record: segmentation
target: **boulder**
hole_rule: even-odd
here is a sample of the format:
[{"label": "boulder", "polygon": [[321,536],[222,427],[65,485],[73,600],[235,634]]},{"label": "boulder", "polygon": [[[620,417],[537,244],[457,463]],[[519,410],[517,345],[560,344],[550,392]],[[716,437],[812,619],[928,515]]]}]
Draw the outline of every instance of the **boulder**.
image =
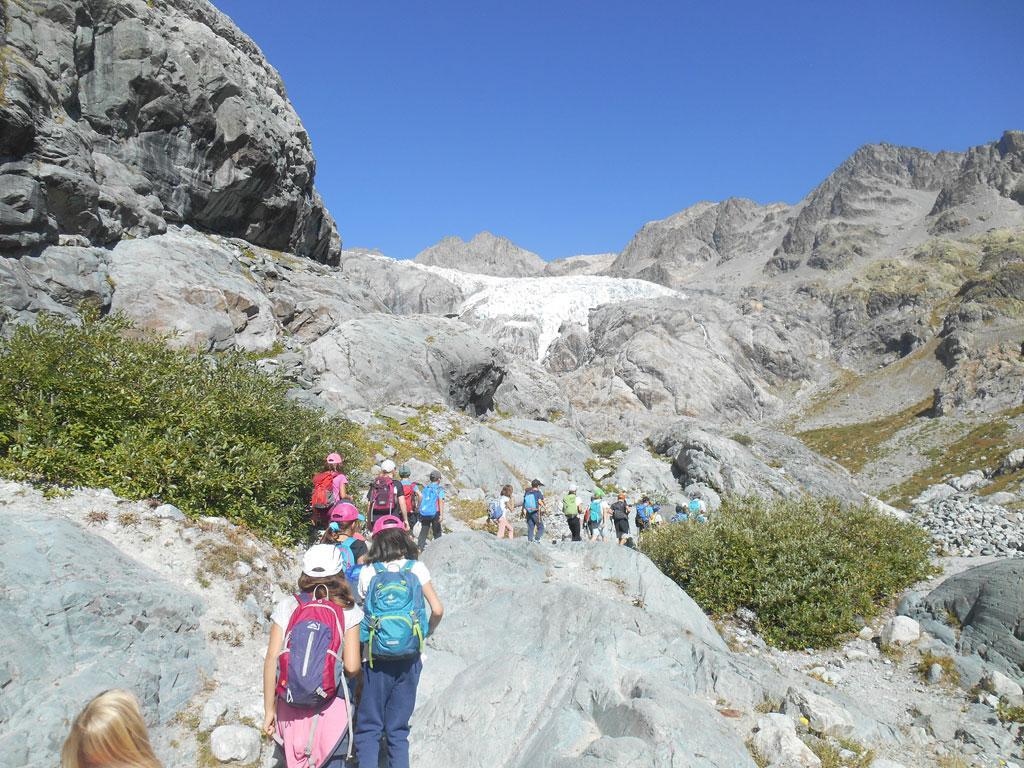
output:
[{"label": "boulder", "polygon": [[210,749],[215,759],[222,763],[235,762],[245,764],[253,763],[259,756],[261,748],[261,741],[259,732],[255,728],[239,725],[223,725],[214,729],[210,736]]},{"label": "boulder", "polygon": [[154,726],[168,723],[202,686],[203,677],[214,669],[198,625],[202,604],[193,596],[125,556],[106,541],[69,521],[40,511],[29,517],[17,516],[0,505],[0,579],[6,591],[0,606],[0,619],[5,627],[0,654],[12,679],[0,695],[0,752],[11,765],[40,768],[58,763],[60,746],[72,718],[91,698],[107,688],[120,687],[133,691],[141,702],[147,722]]},{"label": "boulder", "polygon": [[941,483],[929,487],[911,501],[912,506],[918,507],[923,506],[927,506],[950,497],[957,493],[957,489],[951,485],[946,483]]},{"label": "boulder", "polygon": [[1024,467],[1024,448],[1017,448],[1010,452],[1002,461],[999,468],[1000,473],[1008,473],[1016,471]]},{"label": "boulder", "polygon": [[787,715],[803,716],[808,720],[810,729],[820,735],[825,736],[849,738],[854,736],[858,729],[857,720],[840,704],[830,699],[806,690],[792,688],[787,692],[783,707]]},{"label": "boulder", "polygon": [[975,490],[986,484],[988,480],[985,474],[982,470],[973,470],[965,474],[949,481],[949,485],[962,492],[966,492]]},{"label": "boulder", "polygon": [[950,577],[925,596],[908,604],[907,611],[916,618],[944,623],[952,616],[961,625],[955,649],[963,656],[957,659],[959,670],[961,659],[967,664],[962,671],[962,677],[976,681],[981,676],[973,669],[983,662],[990,669],[998,670],[1012,679],[1024,679],[1024,639],[1020,635],[1020,628],[1024,623],[1024,557],[999,560],[972,568]]},{"label": "boulder", "polygon": [[1024,692],[1020,684],[1010,678],[997,670],[991,670],[982,681],[983,688],[1000,697],[1007,696],[1021,696]]},{"label": "boulder", "polygon": [[793,720],[785,714],[769,713],[759,717],[751,741],[752,747],[763,760],[768,768],[819,768],[822,762],[797,735]]},{"label": "boulder", "polygon": [[894,616],[886,622],[880,634],[880,642],[883,647],[909,645],[919,640],[921,636],[921,628],[919,623],[914,619],[907,616]]}]

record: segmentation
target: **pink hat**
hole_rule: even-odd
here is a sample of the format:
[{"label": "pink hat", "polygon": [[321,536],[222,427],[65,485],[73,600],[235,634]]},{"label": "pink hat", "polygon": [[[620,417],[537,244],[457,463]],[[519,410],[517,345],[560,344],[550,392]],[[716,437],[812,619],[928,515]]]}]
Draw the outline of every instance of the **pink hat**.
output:
[{"label": "pink hat", "polygon": [[333,452],[326,457],[326,463],[329,465],[341,465],[343,462],[343,457],[339,453]]},{"label": "pink hat", "polygon": [[363,519],[355,505],[348,501],[339,501],[329,511],[329,522],[347,523]]},{"label": "pink hat", "polygon": [[393,515],[386,515],[379,518],[375,523],[371,534],[376,535],[382,531],[394,528],[398,528],[406,530],[406,526],[404,522],[400,517]]}]

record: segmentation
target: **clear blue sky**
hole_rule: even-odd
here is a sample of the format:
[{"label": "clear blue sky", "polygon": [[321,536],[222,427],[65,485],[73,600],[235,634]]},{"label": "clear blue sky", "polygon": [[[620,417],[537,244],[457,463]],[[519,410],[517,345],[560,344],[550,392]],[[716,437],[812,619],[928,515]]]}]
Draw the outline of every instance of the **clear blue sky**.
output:
[{"label": "clear blue sky", "polygon": [[547,257],[620,250],[644,222],[671,214],[699,200],[743,196],[762,202],[797,201],[861,144],[883,141],[927,148],[960,150],[998,138],[1005,128],[1024,128],[1024,0],[862,0],[851,2],[775,0],[622,0],[430,0],[213,0],[256,41],[281,73],[318,157],[317,183],[348,246],[376,247],[394,257],[409,257],[449,233],[467,237],[487,228]]}]

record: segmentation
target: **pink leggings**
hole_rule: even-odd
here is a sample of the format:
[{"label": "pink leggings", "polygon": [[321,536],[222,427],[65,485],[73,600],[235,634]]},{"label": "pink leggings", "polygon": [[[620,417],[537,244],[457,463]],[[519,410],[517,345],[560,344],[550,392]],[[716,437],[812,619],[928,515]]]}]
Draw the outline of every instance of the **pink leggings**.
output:
[{"label": "pink leggings", "polygon": [[498,526],[497,537],[502,538],[507,529],[509,540],[513,539],[513,526],[508,520],[509,513],[506,511],[497,522]]}]

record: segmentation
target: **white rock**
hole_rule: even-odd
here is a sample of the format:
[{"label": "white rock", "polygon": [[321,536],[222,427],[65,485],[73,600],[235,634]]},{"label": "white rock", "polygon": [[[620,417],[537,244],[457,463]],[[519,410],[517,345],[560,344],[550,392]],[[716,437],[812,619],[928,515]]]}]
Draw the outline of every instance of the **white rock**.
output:
[{"label": "white rock", "polygon": [[903,764],[884,758],[876,758],[871,763],[871,768],[906,768]]},{"label": "white rock", "polygon": [[808,719],[810,729],[816,733],[826,736],[845,737],[851,736],[855,728],[855,723],[852,717],[843,707],[829,699],[810,692],[791,687],[787,692],[783,707],[786,714],[802,715]]},{"label": "white rock", "polygon": [[846,650],[844,655],[848,660],[853,661],[866,660],[871,656],[865,651],[860,649],[852,648]]},{"label": "white rock", "polygon": [[1004,459],[1001,465],[1000,469],[1003,473],[1016,471],[1024,466],[1024,448],[1019,448],[1010,452]]},{"label": "white rock", "polygon": [[267,571],[268,567],[266,563],[262,558],[257,557],[253,559],[252,564],[253,568],[260,571]]},{"label": "white rock", "polygon": [[869,641],[873,638],[874,634],[872,628],[865,626],[858,632],[858,635],[862,640]]},{"label": "white rock", "polygon": [[790,718],[781,714],[773,713],[764,715],[758,719],[756,729],[751,742],[758,754],[766,760],[771,768],[820,768],[822,762],[797,736],[794,723]]},{"label": "white rock", "polygon": [[210,743],[211,752],[216,759],[221,762],[231,762],[250,763],[256,760],[260,753],[261,743],[259,732],[255,729],[247,726],[237,725],[218,726],[211,734]]},{"label": "white rock", "polygon": [[983,471],[979,470],[973,470],[961,476],[949,481],[949,485],[961,491],[970,491],[985,485],[988,481]]},{"label": "white rock", "polygon": [[911,501],[912,506],[927,506],[948,498],[958,492],[950,485],[945,483],[941,483],[929,487]]},{"label": "white rock", "polygon": [[162,519],[179,520],[185,520],[186,516],[182,511],[172,504],[163,504],[153,509],[149,514],[153,517]]},{"label": "white rock", "polygon": [[895,616],[886,623],[881,632],[880,640],[883,647],[906,645],[916,642],[921,636],[920,624],[915,620],[906,616]]},{"label": "white rock", "polygon": [[225,715],[227,711],[227,703],[221,699],[215,698],[206,702],[202,709],[199,725],[199,730],[203,732],[209,731],[216,726],[221,717]]},{"label": "white rock", "polygon": [[252,567],[247,563],[243,561],[237,561],[235,565],[235,572],[238,577],[243,578],[252,573]]},{"label": "white rock", "polygon": [[983,685],[985,689],[998,696],[1019,696],[1024,694],[1024,689],[1016,682],[1004,674],[996,670],[992,670],[987,674],[983,680]]}]

